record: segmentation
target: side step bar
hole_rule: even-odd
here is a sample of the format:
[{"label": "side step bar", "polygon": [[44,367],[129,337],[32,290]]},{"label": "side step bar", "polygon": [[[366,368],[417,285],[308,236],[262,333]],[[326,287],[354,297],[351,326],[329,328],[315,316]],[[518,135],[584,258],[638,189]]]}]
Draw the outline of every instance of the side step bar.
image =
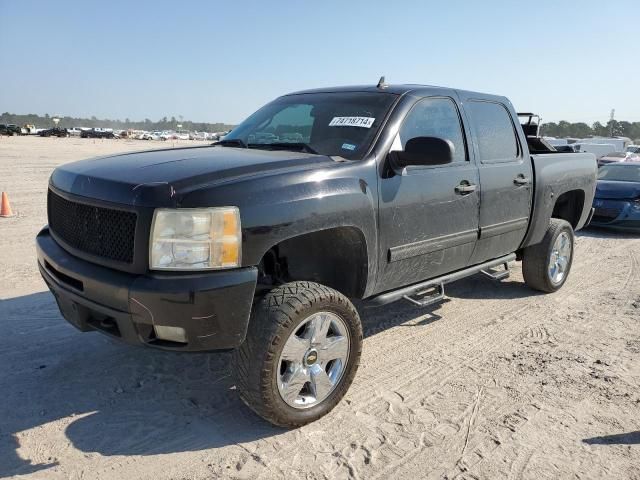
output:
[{"label": "side step bar", "polygon": [[504,262],[504,270],[496,270],[493,268],[480,270],[483,274],[494,280],[501,280],[509,277],[510,273],[508,262]]},{"label": "side step bar", "polygon": [[[486,275],[498,280],[507,277],[509,272],[506,266],[509,262],[516,260],[516,254],[514,253],[505,256],[432,279],[378,295],[371,298],[367,303],[373,306],[379,306],[394,302],[398,300],[403,299],[420,306],[426,306],[444,299],[444,284],[453,282],[472,275],[485,271]],[[501,265],[505,265],[505,271],[501,271],[495,272],[490,269]],[[425,292],[436,287],[436,293],[425,297]]]},{"label": "side step bar", "polygon": [[[404,295],[402,298],[419,307],[424,307],[441,301],[445,298],[444,287],[443,283],[437,285],[428,287],[426,289],[414,292],[412,295]],[[431,290],[435,290],[434,292],[430,292]]]}]

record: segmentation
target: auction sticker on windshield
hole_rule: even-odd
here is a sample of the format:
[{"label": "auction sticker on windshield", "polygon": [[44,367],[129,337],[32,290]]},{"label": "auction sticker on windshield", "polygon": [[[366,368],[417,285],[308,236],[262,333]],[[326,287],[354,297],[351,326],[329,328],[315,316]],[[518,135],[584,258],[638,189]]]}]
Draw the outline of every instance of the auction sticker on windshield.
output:
[{"label": "auction sticker on windshield", "polygon": [[371,128],[376,118],[368,117],[335,117],[330,121],[329,126],[343,127],[352,127]]}]

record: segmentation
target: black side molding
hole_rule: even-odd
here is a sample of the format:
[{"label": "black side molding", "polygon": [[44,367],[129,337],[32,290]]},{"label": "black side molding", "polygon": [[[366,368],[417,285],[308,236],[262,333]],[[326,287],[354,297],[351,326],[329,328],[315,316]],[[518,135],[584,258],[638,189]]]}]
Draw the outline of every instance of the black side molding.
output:
[{"label": "black side molding", "polygon": [[446,249],[477,241],[478,235],[478,231],[475,229],[462,232],[421,241],[389,248],[389,261],[393,262]]},{"label": "black side molding", "polygon": [[523,218],[515,219],[500,223],[481,227],[480,232],[480,238],[486,238],[496,236],[510,232],[519,230],[527,228],[529,220],[528,216]]}]

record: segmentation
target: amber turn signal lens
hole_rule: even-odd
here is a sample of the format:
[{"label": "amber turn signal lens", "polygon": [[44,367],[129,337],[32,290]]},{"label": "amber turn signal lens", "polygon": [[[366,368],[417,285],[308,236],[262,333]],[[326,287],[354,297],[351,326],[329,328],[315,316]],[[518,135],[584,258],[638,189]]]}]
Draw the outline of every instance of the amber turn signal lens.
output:
[{"label": "amber turn signal lens", "polygon": [[238,218],[235,212],[225,212],[223,215],[223,236],[236,236],[238,229]]},{"label": "amber turn signal lens", "polygon": [[221,262],[222,266],[235,266],[239,264],[239,256],[238,243],[234,241],[232,242],[223,242],[222,247]]}]

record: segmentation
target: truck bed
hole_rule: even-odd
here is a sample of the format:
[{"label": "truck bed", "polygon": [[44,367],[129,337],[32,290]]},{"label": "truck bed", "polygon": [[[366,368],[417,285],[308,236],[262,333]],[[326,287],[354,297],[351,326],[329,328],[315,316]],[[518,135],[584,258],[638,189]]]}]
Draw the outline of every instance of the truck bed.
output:
[{"label": "truck bed", "polygon": [[582,228],[588,220],[594,195],[597,167],[596,156],[589,153],[556,153],[531,154],[535,187],[532,205],[532,214],[529,229],[522,245],[523,247],[538,243],[542,240],[548,225],[548,220],[553,215],[554,206],[561,209],[561,204],[558,200],[564,193],[573,190],[582,191],[582,198],[572,198],[571,201],[582,201],[587,208],[582,208],[582,215],[575,221],[573,226],[575,230]]}]

